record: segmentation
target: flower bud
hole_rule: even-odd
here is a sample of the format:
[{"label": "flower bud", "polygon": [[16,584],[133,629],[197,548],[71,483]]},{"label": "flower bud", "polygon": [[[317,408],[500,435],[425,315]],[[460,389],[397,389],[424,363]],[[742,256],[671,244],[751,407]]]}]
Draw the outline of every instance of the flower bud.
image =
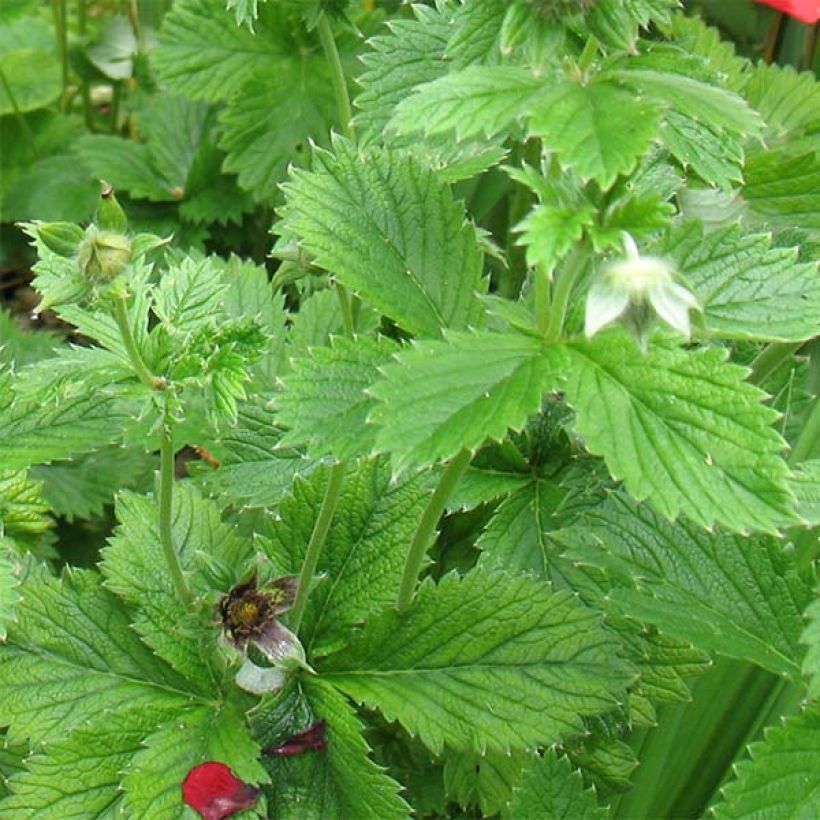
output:
[{"label": "flower bud", "polygon": [[36,222],[32,224],[33,230],[30,234],[41,241],[49,250],[63,257],[72,257],[77,251],[78,247],[84,236],[83,228],[73,223],[63,222]]},{"label": "flower bud", "polygon": [[114,193],[114,188],[106,182],[102,181],[103,188],[95,216],[95,223],[101,230],[124,234],[128,228],[127,218]]},{"label": "flower bud", "polygon": [[125,234],[105,230],[99,231],[92,227],[87,230],[85,237],[79,246],[77,256],[78,265],[86,277],[94,283],[107,283],[125,271],[131,260],[131,241]]}]

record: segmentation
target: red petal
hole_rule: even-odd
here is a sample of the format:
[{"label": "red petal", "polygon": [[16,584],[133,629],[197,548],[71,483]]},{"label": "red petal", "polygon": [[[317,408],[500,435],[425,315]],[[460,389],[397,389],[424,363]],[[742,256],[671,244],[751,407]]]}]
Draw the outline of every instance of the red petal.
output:
[{"label": "red petal", "polygon": [[251,808],[255,805],[260,794],[260,790],[237,778],[226,764],[215,762],[206,762],[191,769],[183,782],[182,789],[184,802],[198,812],[204,820],[223,820],[245,809]]},{"label": "red petal", "polygon": [[789,15],[807,24],[812,24],[817,23],[820,18],[820,0],[756,0]]},{"label": "red petal", "polygon": [[275,756],[290,756],[297,755],[309,750],[322,750],[326,748],[326,725],[323,719],[301,732],[293,735],[286,739],[282,744],[264,749],[263,753]]}]

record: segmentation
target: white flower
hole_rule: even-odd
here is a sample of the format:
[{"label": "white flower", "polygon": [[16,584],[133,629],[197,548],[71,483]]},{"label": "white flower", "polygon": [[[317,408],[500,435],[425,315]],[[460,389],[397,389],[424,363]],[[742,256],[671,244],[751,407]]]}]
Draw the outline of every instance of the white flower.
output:
[{"label": "white flower", "polygon": [[607,265],[588,291],[585,318],[585,335],[590,338],[601,329],[623,316],[631,307],[640,308],[648,304],[662,320],[681,333],[688,340],[691,333],[689,310],[700,308],[694,296],[685,288],[674,281],[674,271],[669,263],[659,258],[640,255],[632,237],[624,233],[625,258]]}]

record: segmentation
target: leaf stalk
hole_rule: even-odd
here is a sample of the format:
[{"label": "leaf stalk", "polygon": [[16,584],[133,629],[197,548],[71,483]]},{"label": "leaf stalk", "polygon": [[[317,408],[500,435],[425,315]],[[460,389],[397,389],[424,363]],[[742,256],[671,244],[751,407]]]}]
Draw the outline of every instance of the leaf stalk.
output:
[{"label": "leaf stalk", "polygon": [[339,119],[343,134],[352,141],[355,136],[352,121],[352,111],[348,89],[343,68],[331,25],[326,14],[322,14],[317,25],[317,31],[323,50],[331,71],[331,79],[336,100]]},{"label": "leaf stalk", "polygon": [[[548,314],[545,323],[545,340],[550,343],[558,342],[561,337],[571,295],[577,282],[585,270],[588,259],[588,251],[583,245],[579,244],[571,252],[557,276],[551,303],[548,308]],[[543,318],[539,315],[539,327],[542,327]]]},{"label": "leaf stalk", "polygon": [[117,298],[114,304],[114,317],[120,331],[121,337],[132,365],[141,382],[151,389],[159,389],[165,385],[165,381],[153,375],[146,365],[140,353],[132,332],[126,306],[126,300],[122,298]]}]

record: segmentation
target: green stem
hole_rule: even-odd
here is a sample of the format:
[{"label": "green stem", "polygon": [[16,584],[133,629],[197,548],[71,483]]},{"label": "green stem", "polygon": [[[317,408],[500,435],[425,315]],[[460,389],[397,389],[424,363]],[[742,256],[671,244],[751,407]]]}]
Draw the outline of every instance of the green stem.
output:
[{"label": "green stem", "polygon": [[542,335],[546,336],[549,326],[550,319],[551,281],[553,271],[539,265],[535,267],[534,278],[535,309],[537,320],[537,326]]},{"label": "green stem", "polygon": [[9,99],[16,118],[20,125],[21,129],[25,135],[33,156],[35,160],[39,158],[35,142],[34,135],[28,123],[20,109],[15,96],[2,67],[0,67],[0,81]]},{"label": "green stem", "polygon": [[566,260],[557,277],[550,306],[545,337],[547,342],[554,343],[560,340],[572,291],[585,269],[588,258],[588,253],[584,245],[577,245]]},{"label": "green stem", "polygon": [[161,545],[168,568],[179,598],[189,609],[192,602],[192,596],[184,575],[173,540],[172,525],[172,507],[175,466],[173,435],[173,423],[168,413],[166,408],[163,420],[160,454],[159,524],[159,532]]},{"label": "green stem", "polygon": [[350,139],[354,140],[354,131],[352,123],[352,112],[349,93],[342,64],[331,26],[326,14],[322,14],[317,25],[317,30],[324,53],[331,70],[331,79],[336,99],[339,119],[343,134]]},{"label": "green stem", "polygon": [[65,112],[65,102],[69,76],[68,52],[67,37],[67,15],[66,0],[52,0],[52,5],[57,41],[58,53],[60,58],[62,79],[62,86],[61,109]]},{"label": "green stem", "polygon": [[155,376],[151,372],[146,365],[140,353],[132,332],[127,311],[125,298],[118,298],[114,304],[114,317],[119,329],[125,348],[133,367],[141,382],[151,389],[158,389],[165,384],[163,380]]},{"label": "green stem", "polygon": [[751,371],[749,379],[752,383],[760,385],[785,362],[791,358],[800,347],[802,343],[769,343],[755,358],[751,364]]},{"label": "green stem", "polygon": [[426,507],[417,528],[406,559],[397,600],[397,608],[401,611],[405,611],[412,601],[427,552],[435,537],[437,524],[445,508],[447,501],[470,463],[471,453],[464,448],[452,459],[444,471],[435,490]]},{"label": "green stem", "polygon": [[122,93],[121,82],[115,81],[113,85],[111,106],[110,119],[110,132],[114,135],[117,131]]},{"label": "green stem", "polygon": [[346,466],[340,462],[331,468],[322,504],[311,535],[306,551],[299,577],[296,596],[289,619],[289,625],[294,632],[298,633],[304,613],[321,552],[340,496]]},{"label": "green stem", "polygon": [[[86,126],[89,131],[93,131],[93,121],[91,99],[89,84],[87,80],[83,78],[81,81],[81,90],[83,105],[83,113]],[[83,41],[83,45],[85,45],[85,36],[87,32],[87,21],[86,4],[87,0],[77,0],[77,15],[78,33]]]}]

